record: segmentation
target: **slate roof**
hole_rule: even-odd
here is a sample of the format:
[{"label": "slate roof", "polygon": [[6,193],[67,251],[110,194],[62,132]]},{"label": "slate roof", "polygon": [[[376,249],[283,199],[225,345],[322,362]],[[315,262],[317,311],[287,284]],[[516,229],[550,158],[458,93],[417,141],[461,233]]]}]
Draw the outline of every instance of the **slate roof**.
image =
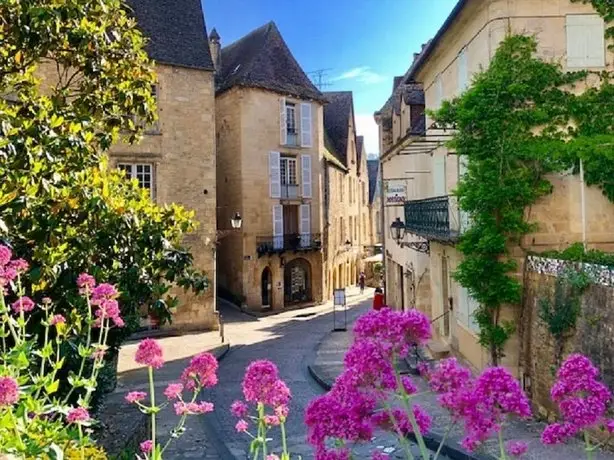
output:
[{"label": "slate roof", "polygon": [[207,70],[214,70],[213,62],[211,57],[204,18],[200,0],[128,0],[128,4],[133,12],[139,28],[148,40],[146,50],[151,58],[161,63]]},{"label": "slate roof", "polygon": [[369,204],[372,204],[375,198],[375,194],[377,187],[378,178],[379,172],[379,160],[368,160],[367,163],[368,178],[369,186]]},{"label": "slate roof", "polygon": [[324,107],[324,128],[330,140],[332,148],[332,152],[344,165],[348,166],[347,155],[347,148],[349,140],[349,127],[350,117],[354,118],[353,101],[353,96],[351,91],[342,91],[338,92],[325,92],[324,94],[329,102]]},{"label": "slate roof", "polygon": [[290,51],[274,22],[269,22],[226,47],[221,49],[221,70],[217,77],[217,92],[223,92],[235,86],[255,87],[270,90],[299,98],[325,101],[324,97],[309,79]]}]

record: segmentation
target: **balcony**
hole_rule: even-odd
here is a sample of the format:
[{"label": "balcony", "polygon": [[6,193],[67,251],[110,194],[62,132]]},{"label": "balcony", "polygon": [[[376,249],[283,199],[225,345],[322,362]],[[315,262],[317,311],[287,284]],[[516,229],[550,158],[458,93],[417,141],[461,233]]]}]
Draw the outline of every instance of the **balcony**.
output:
[{"label": "balcony", "polygon": [[458,208],[455,198],[450,196],[437,197],[405,202],[405,231],[429,240],[452,243],[457,241],[459,236],[460,221]]},{"label": "balcony", "polygon": [[281,199],[291,200],[295,200],[299,199],[299,184],[281,184]]},{"label": "balcony", "polygon": [[259,257],[269,254],[282,253],[288,251],[295,251],[293,252],[320,250],[322,246],[321,234],[317,233],[311,233],[307,234],[288,234],[277,236],[257,237],[257,252]]}]

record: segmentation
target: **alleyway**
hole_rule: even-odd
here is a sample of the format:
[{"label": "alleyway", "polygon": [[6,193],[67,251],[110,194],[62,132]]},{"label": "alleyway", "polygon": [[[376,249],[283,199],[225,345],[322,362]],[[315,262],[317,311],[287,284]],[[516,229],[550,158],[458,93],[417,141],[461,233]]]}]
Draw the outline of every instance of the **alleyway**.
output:
[{"label": "alleyway", "polygon": [[[306,443],[306,432],[303,423],[304,408],[311,399],[322,391],[309,375],[307,369],[307,363],[313,359],[314,348],[333,327],[332,306],[326,305],[282,313],[277,315],[256,320],[237,311],[231,306],[220,307],[225,323],[226,338],[232,343],[231,351],[221,363],[219,372],[220,382],[211,392],[211,399],[217,408],[211,416],[204,418],[210,446],[217,450],[218,457],[222,459],[246,458],[249,441],[245,435],[239,435],[234,428],[236,420],[229,412],[229,407],[234,400],[242,398],[241,383],[246,366],[253,360],[266,359],[274,361],[280,369],[281,376],[291,388],[293,396],[288,423],[288,442],[294,454],[299,454],[305,458],[312,458],[311,449]],[[349,302],[355,302],[348,310],[348,323],[367,310],[371,303],[371,296],[358,302],[359,297],[349,297]],[[202,458],[200,455],[191,458]]]}]

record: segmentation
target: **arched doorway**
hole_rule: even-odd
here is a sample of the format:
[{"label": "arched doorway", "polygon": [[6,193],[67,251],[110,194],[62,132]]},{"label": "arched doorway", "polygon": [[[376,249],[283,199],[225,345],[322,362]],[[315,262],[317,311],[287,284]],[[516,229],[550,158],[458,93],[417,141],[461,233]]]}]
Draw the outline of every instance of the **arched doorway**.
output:
[{"label": "arched doorway", "polygon": [[298,258],[286,263],[284,270],[284,296],[285,304],[293,304],[307,302],[312,300],[311,277],[311,268],[310,264],[306,259]]},{"label": "arched doorway", "polygon": [[262,307],[270,307],[272,304],[272,276],[271,271],[269,267],[265,267],[262,273],[261,278],[261,289]]}]

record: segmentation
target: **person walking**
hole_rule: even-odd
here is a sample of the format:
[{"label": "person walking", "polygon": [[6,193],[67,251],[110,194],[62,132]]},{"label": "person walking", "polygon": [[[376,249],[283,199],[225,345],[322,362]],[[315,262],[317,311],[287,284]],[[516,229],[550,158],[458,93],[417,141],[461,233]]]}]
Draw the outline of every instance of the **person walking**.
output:
[{"label": "person walking", "polygon": [[382,309],[384,305],[384,295],[382,289],[378,287],[375,291],[373,302],[373,310],[378,311]]},{"label": "person walking", "polygon": [[364,292],[366,277],[364,271],[361,271],[361,272],[359,276],[359,281],[360,293],[363,294]]}]

